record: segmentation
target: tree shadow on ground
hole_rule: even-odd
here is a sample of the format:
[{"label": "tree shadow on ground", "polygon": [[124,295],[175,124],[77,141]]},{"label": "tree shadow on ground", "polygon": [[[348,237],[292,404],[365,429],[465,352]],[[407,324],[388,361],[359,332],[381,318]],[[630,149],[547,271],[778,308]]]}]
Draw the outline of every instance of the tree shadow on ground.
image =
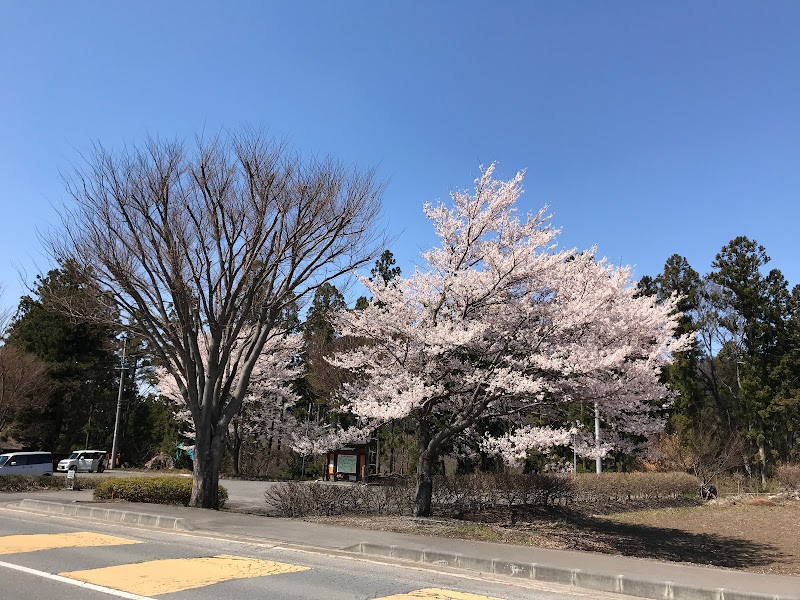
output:
[{"label": "tree shadow on ground", "polygon": [[[701,565],[739,569],[767,566],[785,560],[786,556],[774,546],[740,538],[708,533],[695,533],[675,528],[666,528],[637,524],[623,523],[577,510],[558,508],[514,510],[514,515],[506,514],[507,522],[514,521],[513,527],[534,535],[538,532],[546,535],[548,539],[558,541],[564,549],[609,553],[674,562],[688,562]],[[471,514],[467,519],[487,521]],[[499,524],[501,519],[487,519]]]}]

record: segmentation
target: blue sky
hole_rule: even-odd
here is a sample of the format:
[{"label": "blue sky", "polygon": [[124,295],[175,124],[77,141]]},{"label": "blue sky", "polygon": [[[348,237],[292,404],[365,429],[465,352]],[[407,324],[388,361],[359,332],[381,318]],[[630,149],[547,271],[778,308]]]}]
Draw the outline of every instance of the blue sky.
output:
[{"label": "blue sky", "polygon": [[760,241],[792,284],[800,283],[797,243],[800,207],[800,3],[791,1],[559,2],[127,2],[0,2],[0,279],[7,287],[2,303],[15,306],[23,290],[18,271],[29,279],[49,266],[35,231],[58,221],[53,207],[65,197],[59,173],[96,139],[110,146],[139,141],[148,134],[191,139],[196,132],[253,124],[290,138],[303,153],[332,154],[347,162],[376,166],[388,183],[385,199],[386,227],[398,238],[391,248],[406,274],[434,240],[421,203],[447,197],[449,189],[469,187],[480,165],[496,161],[503,178],[527,167],[522,209],[533,211],[548,203],[562,233],[560,246],[585,248],[594,244],[615,263],[635,264],[637,276],[659,273],[667,256],[678,252],[703,274],[722,245],[741,234]]}]

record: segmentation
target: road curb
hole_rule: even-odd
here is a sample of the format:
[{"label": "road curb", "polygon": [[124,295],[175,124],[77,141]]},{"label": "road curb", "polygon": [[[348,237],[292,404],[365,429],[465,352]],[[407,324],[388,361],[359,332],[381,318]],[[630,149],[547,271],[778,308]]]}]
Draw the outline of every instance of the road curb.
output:
[{"label": "road curb", "polygon": [[191,531],[192,527],[181,518],[137,512],[96,507],[86,504],[52,502],[48,501],[29,499],[25,499],[9,505],[22,510],[67,516],[81,517],[124,524],[179,531]]},{"label": "road curb", "polygon": [[500,559],[484,558],[424,549],[415,549],[394,545],[385,545],[362,542],[344,549],[344,550],[365,555],[381,556],[395,559],[463,569],[553,583],[596,591],[623,594],[630,596],[653,599],[686,600],[799,600],[800,596],[793,597],[727,590],[723,588],[701,588],[670,581],[657,581],[641,579],[620,574],[598,573],[536,563],[516,563]]}]

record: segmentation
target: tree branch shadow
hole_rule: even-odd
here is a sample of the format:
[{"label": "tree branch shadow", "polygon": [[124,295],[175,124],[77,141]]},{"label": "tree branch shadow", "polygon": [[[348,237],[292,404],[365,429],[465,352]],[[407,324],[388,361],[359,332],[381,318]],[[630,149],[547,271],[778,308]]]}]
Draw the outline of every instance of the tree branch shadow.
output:
[{"label": "tree branch shadow", "polygon": [[565,549],[607,553],[666,561],[739,569],[768,566],[778,562],[783,562],[788,558],[773,545],[718,534],[690,532],[676,528],[668,528],[637,524],[624,523],[578,510],[561,508],[515,510],[511,521],[531,533],[539,532]]}]

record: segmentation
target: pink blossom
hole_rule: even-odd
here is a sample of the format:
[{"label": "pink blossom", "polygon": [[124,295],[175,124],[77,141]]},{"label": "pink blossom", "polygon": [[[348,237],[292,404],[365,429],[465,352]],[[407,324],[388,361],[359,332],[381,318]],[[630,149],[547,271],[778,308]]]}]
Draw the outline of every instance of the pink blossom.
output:
[{"label": "pink blossom", "polygon": [[[573,447],[583,455],[630,447],[629,435],[649,437],[663,427],[658,412],[670,395],[659,379],[661,368],[669,362],[673,353],[688,348],[688,337],[675,338],[678,321],[675,299],[658,305],[649,297],[638,297],[629,267],[618,267],[596,257],[594,251],[559,250],[554,243],[559,231],[551,227],[545,210],[522,216],[517,211],[523,173],[506,182],[493,179],[494,165],[482,170],[473,193],[453,192],[450,203],[426,204],[424,210],[439,237],[438,246],[422,254],[426,266],[388,285],[360,278],[375,300],[363,310],[340,312],[335,321],[340,334],[370,340],[368,345],[338,353],[331,362],[358,375],[340,391],[343,410],[376,424],[410,417],[431,434],[427,448],[434,456],[448,440],[477,435],[473,426],[482,422],[504,430],[504,435],[476,439],[483,449],[516,464],[533,448]],[[598,447],[578,428],[562,424],[559,406],[580,401],[598,405],[608,438]],[[325,444],[336,444],[336,434],[326,433]]]}]

